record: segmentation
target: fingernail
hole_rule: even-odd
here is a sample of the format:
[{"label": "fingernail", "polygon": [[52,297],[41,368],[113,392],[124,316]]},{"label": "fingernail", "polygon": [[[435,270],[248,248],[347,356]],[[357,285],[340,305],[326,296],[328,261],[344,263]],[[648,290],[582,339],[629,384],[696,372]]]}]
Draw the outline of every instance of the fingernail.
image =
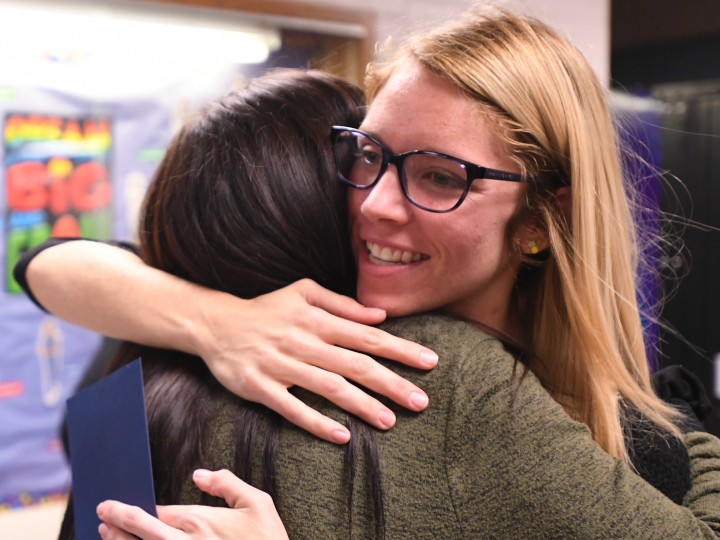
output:
[{"label": "fingernail", "polygon": [[429,402],[429,398],[426,394],[421,392],[416,391],[410,394],[410,402],[416,410],[422,410],[426,408]]},{"label": "fingernail", "polygon": [[425,366],[429,367],[433,367],[437,365],[439,359],[437,354],[429,350],[424,350],[420,352],[420,357],[421,363]]},{"label": "fingernail", "polygon": [[350,432],[346,429],[336,429],[331,434],[331,438],[333,442],[342,444],[347,443],[350,439]]},{"label": "fingernail", "polygon": [[395,425],[396,419],[395,415],[391,411],[387,410],[381,410],[378,416],[378,420],[383,427],[389,428]]},{"label": "fingernail", "polygon": [[100,519],[102,519],[104,515],[106,510],[106,505],[104,501],[97,506],[96,511],[97,514]]},{"label": "fingernail", "polygon": [[210,473],[210,471],[205,469],[198,469],[193,472],[193,479],[196,480],[201,480],[207,477]]}]

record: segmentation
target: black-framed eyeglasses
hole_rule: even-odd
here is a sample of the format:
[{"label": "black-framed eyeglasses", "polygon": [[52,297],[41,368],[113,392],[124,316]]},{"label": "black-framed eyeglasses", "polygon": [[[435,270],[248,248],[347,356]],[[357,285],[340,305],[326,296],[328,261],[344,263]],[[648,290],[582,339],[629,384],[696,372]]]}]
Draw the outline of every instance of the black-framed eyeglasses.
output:
[{"label": "black-framed eyeglasses", "polygon": [[334,158],[338,173],[338,179],[356,189],[372,189],[384,174],[391,163],[396,166],[403,195],[414,205],[424,210],[439,213],[449,212],[458,208],[466,197],[474,180],[485,179],[516,182],[526,182],[527,178],[515,173],[483,167],[449,155],[432,151],[414,150],[394,155],[386,146],[371,135],[360,130],[341,126],[333,126],[331,134]]}]

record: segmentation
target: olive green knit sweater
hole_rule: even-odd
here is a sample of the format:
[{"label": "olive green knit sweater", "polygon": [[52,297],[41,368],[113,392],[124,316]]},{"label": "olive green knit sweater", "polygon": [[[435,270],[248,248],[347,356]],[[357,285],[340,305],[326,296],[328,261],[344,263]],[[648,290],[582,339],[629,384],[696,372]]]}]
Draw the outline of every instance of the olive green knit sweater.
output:
[{"label": "olive green knit sweater", "polygon": [[[424,388],[432,399],[428,410],[416,415],[393,405],[398,418],[396,428],[376,435],[381,463],[386,536],[387,540],[429,538],[554,539],[675,539],[720,538],[720,440],[702,432],[685,435],[691,461],[693,484],[682,507],[674,504],[624,465],[601,450],[592,439],[586,426],[569,418],[531,373],[522,378],[519,393],[513,391],[520,375],[513,360],[499,342],[467,324],[437,315],[423,315],[385,323],[383,329],[428,346],[440,354],[440,365],[428,374],[397,366],[392,368]],[[350,531],[344,463],[345,448],[321,441],[287,423],[282,423],[277,463],[278,509],[292,539],[373,538],[373,501],[368,484],[367,461],[360,456]],[[234,453],[231,423],[241,402],[229,396],[222,415],[215,423],[207,461],[197,466],[232,468]],[[310,393],[299,392],[304,401],[342,422],[345,414]],[[199,502],[197,490],[186,488],[183,503]]]}]

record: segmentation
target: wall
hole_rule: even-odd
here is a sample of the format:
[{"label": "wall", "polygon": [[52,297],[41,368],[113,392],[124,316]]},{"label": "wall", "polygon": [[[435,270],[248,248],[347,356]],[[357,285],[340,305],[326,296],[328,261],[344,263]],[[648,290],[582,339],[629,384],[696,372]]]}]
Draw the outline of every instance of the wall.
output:
[{"label": "wall", "polygon": [[[610,0],[575,0],[571,2],[564,0],[505,0],[494,4],[503,5],[536,16],[548,23],[569,39],[586,55],[603,82],[609,81],[610,65]],[[363,0],[362,7],[377,14],[377,26],[376,39],[381,40],[390,35],[399,37],[404,32],[430,25],[436,21],[441,21],[455,14],[463,12],[477,2],[469,0],[444,0],[440,2],[436,0]],[[290,3],[309,3],[354,9],[358,9],[359,3],[355,0],[286,0]]]},{"label": "wall", "polygon": [[[685,3],[674,0],[613,0],[611,8],[612,14],[611,23],[613,51],[631,50],[663,44],[690,41],[705,37],[720,36],[720,3],[716,0],[689,0]],[[648,17],[652,12],[652,24]]]}]

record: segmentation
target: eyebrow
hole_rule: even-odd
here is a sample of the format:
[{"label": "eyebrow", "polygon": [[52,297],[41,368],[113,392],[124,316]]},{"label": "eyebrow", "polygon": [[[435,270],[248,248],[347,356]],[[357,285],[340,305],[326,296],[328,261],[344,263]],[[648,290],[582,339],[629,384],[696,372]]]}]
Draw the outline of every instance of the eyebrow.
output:
[{"label": "eyebrow", "polygon": [[453,154],[430,147],[431,148],[414,147],[410,150],[402,152],[397,152],[376,133],[374,131],[364,128],[362,124],[357,129],[371,136],[394,155],[403,154],[409,152],[432,152],[441,154],[464,161],[470,161],[463,158],[458,157]]}]

